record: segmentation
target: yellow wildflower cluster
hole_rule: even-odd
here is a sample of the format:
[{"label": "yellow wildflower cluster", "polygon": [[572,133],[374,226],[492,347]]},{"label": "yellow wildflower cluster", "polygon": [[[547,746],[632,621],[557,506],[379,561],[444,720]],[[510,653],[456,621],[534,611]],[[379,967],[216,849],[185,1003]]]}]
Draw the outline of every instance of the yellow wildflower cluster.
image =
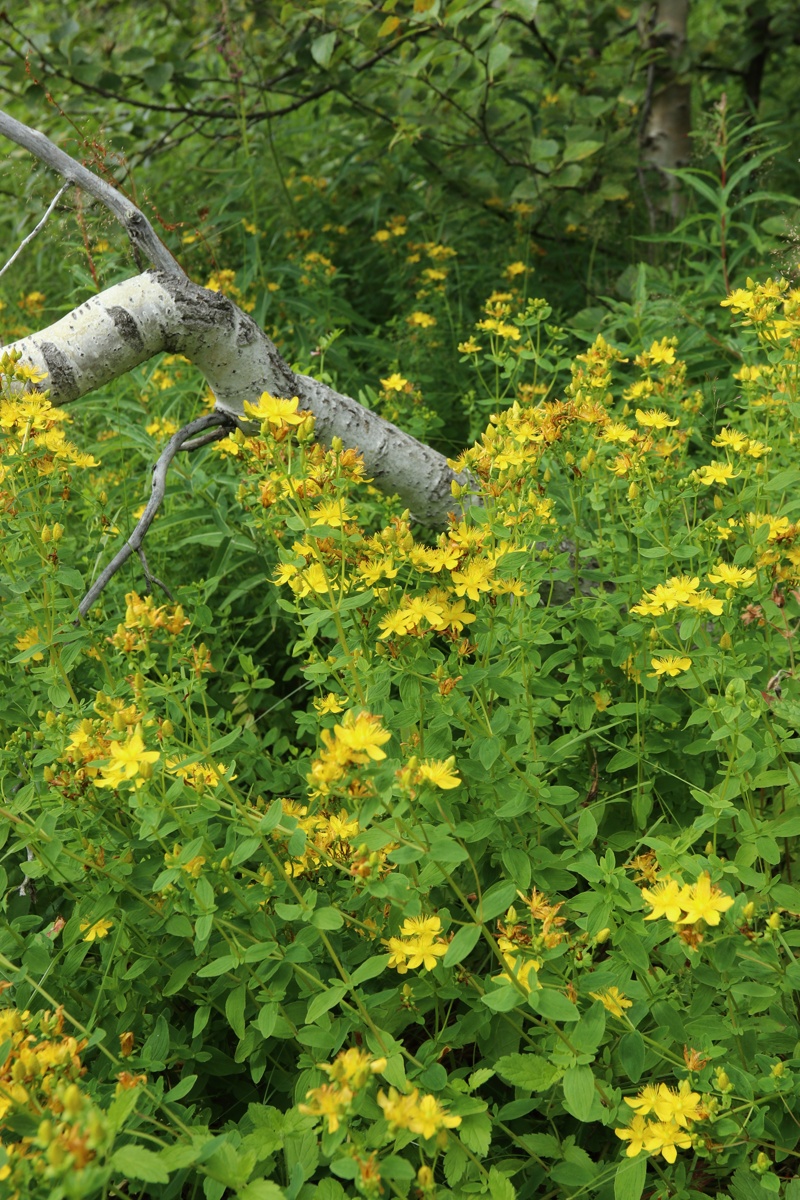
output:
[{"label": "yellow wildflower cluster", "polygon": [[129,783],[138,791],[153,775],[153,765],[160,759],[159,751],[145,751],[141,728],[137,726],[133,733],[129,732],[124,741],[111,741],[109,760],[100,767],[100,776],[95,781],[95,787],[118,789],[124,784]]},{"label": "yellow wildflower cluster", "polygon": [[31,1013],[10,1008],[0,1011],[0,1041],[9,1047],[0,1071],[0,1117],[7,1132],[17,1126],[22,1118],[35,1126],[37,1132],[3,1144],[6,1160],[0,1171],[0,1180],[13,1190],[3,1194],[20,1196],[26,1193],[27,1171],[32,1163],[43,1160],[52,1181],[69,1176],[73,1190],[76,1182],[75,1174],[107,1151],[111,1133],[103,1115],[78,1085],[84,1071],[80,1055],[86,1043],[64,1033],[63,1011]]},{"label": "yellow wildflower cluster", "polygon": [[308,1091],[304,1102],[297,1106],[300,1113],[319,1118],[326,1122],[328,1133],[335,1133],[344,1119],[349,1115],[356,1095],[364,1089],[374,1075],[379,1074],[386,1068],[387,1061],[384,1057],[373,1058],[364,1051],[354,1047],[339,1053],[332,1064],[319,1064],[320,1069],[328,1075],[330,1082]]},{"label": "yellow wildflower cluster", "polygon": [[390,937],[387,943],[390,951],[389,966],[397,970],[399,974],[405,974],[410,969],[420,969],[431,970],[435,967],[437,958],[446,954],[449,942],[441,937],[441,921],[439,917],[431,917],[407,918],[403,923],[399,936]]},{"label": "yellow wildflower cluster", "polygon": [[[625,1101],[635,1113],[629,1126],[615,1129],[616,1136],[629,1143],[626,1150],[627,1157],[635,1157],[643,1150],[655,1157],[662,1156],[669,1164],[676,1161],[678,1149],[690,1149],[694,1143],[692,1131],[694,1124],[708,1117],[708,1112],[703,1106],[700,1095],[692,1090],[689,1081],[683,1080],[676,1091],[664,1084],[646,1086],[634,1097],[626,1097]],[[651,1122],[645,1118],[651,1114],[657,1119]]]},{"label": "yellow wildflower cluster", "polygon": [[421,1096],[417,1087],[405,1095],[390,1087],[388,1095],[379,1090],[377,1100],[391,1131],[407,1130],[425,1139],[437,1137],[443,1146],[447,1142],[447,1130],[457,1128],[461,1123],[461,1117],[449,1113],[434,1096],[426,1094]]},{"label": "yellow wildflower cluster", "polygon": [[246,312],[252,312],[255,306],[255,300],[246,297],[236,283],[236,271],[229,269],[220,269],[210,275],[205,285],[209,290],[219,292],[227,296]]},{"label": "yellow wildflower cluster", "polygon": [[372,240],[380,244],[388,242],[394,238],[405,236],[408,232],[407,219],[404,215],[397,214],[391,217],[387,220],[383,228],[379,230],[373,235]]},{"label": "yellow wildflower cluster", "polygon": [[66,438],[61,426],[72,419],[65,410],[52,404],[47,394],[31,388],[44,377],[36,368],[20,363],[18,352],[5,352],[0,359],[0,486],[14,472],[22,469],[24,463],[32,465],[39,475],[49,476],[55,473],[67,474],[71,467],[93,468],[99,464],[91,455],[82,452]]},{"label": "yellow wildflower cluster", "polygon": [[200,794],[209,788],[214,789],[218,788],[223,780],[228,779],[232,781],[238,777],[234,774],[228,776],[228,767],[223,763],[211,763],[197,762],[184,765],[180,765],[178,760],[168,759],[166,763],[167,768],[170,773],[184,780],[190,788]]},{"label": "yellow wildflower cluster", "polygon": [[[332,866],[345,867],[350,874],[358,878],[373,876],[386,871],[386,856],[391,846],[369,854],[356,840],[361,828],[357,818],[350,816],[346,809],[310,813],[308,807],[284,798],[282,804],[284,813],[296,819],[297,827],[307,835],[302,853],[287,860],[284,865],[286,874],[293,877],[316,874],[321,868]],[[277,831],[272,836],[277,840],[282,840],[284,835]]]},{"label": "yellow wildflower cluster", "polygon": [[527,925],[521,922],[516,908],[512,906],[507,911],[503,921],[498,921],[497,942],[506,969],[494,978],[500,982],[511,981],[522,985],[527,992],[540,987],[536,974],[541,968],[543,955],[555,949],[570,936],[563,928],[567,920],[558,914],[563,902],[552,904],[546,896],[534,887],[529,897],[520,891],[518,895],[529,911],[529,921]]},{"label": "yellow wildflower cluster", "polygon": [[589,992],[592,999],[599,1000],[607,1011],[614,1017],[621,1018],[625,1016],[625,1010],[631,1007],[633,1002],[627,997],[616,986],[611,986],[598,992]]},{"label": "yellow wildflower cluster", "polygon": [[666,584],[659,584],[649,592],[645,593],[640,601],[631,607],[631,612],[638,615],[656,617],[679,607],[688,608],[698,612],[706,612],[714,616],[720,616],[723,610],[723,602],[709,593],[707,589],[700,589],[700,578],[683,575],[670,578]]},{"label": "yellow wildflower cluster", "polygon": [[342,723],[321,731],[323,747],[318,757],[312,761],[311,769],[307,777],[315,796],[328,796],[338,783],[345,783],[353,767],[366,765],[383,760],[387,755],[382,748],[391,738],[391,733],[382,726],[380,717],[364,711],[351,710],[345,714]]},{"label": "yellow wildflower cluster", "polygon": [[126,613],[124,622],[118,625],[116,632],[108,640],[115,648],[125,654],[146,652],[155,633],[162,633],[172,640],[189,624],[181,605],[156,605],[153,596],[149,594],[142,598],[135,592],[131,592],[126,595]]},{"label": "yellow wildflower cluster", "polygon": [[642,899],[652,908],[645,921],[654,920],[664,917],[678,927],[694,927],[685,931],[684,940],[693,947],[701,939],[703,926],[716,926],[720,923],[721,917],[734,903],[734,899],[712,884],[708,872],[703,872],[695,883],[686,885],[668,875],[659,875],[658,880],[652,888],[642,888]]}]

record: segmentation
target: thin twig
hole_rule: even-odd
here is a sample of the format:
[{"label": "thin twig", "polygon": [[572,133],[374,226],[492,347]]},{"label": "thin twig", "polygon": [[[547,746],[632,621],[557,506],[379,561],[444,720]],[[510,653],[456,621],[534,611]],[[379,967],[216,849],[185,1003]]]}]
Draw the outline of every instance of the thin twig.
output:
[{"label": "thin twig", "polygon": [[0,109],[0,134],[26,149],[67,181],[73,183],[106,206],[124,227],[134,248],[138,249],[156,268],[175,278],[186,279],[185,272],[155,232],[145,215],[121,192],[97,176],[62,150],[43,134],[16,120]]},{"label": "thin twig", "polygon": [[[79,618],[84,617],[112,578],[134,552],[139,554],[145,567],[146,576],[163,586],[159,581],[149,574],[144,557],[140,552],[146,534],[164,498],[168,468],[176,455],[195,435],[213,426],[221,426],[228,430],[241,424],[233,414],[216,412],[196,419],[184,426],[173,435],[159,457],[153,469],[151,496],[141,517],[130,537],[87,592],[78,608]],[[205,444],[204,439],[197,439],[201,444]]]},{"label": "thin twig", "polygon": [[172,603],[176,599],[166,584],[152,573],[149,567],[143,547],[139,547],[137,552],[141,563],[147,586],[147,591],[152,592],[154,584],[161,588]]},{"label": "thin twig", "polygon": [[42,229],[63,195],[72,185],[72,181],[68,180],[59,190],[41,219],[31,232],[25,237],[16,250],[0,270],[0,277],[14,263],[24,249],[36,236]]}]

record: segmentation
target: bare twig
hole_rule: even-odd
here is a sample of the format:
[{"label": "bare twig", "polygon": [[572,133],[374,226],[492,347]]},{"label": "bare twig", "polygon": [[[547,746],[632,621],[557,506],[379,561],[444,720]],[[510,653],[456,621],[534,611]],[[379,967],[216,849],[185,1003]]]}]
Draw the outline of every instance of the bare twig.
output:
[{"label": "bare twig", "polygon": [[42,218],[30,233],[25,237],[16,250],[0,270],[0,277],[14,263],[24,249],[36,236],[44,226],[59,201],[64,194],[72,185],[71,180],[63,184],[50,204]]},{"label": "bare twig", "polygon": [[175,602],[175,597],[165,583],[153,574],[150,570],[145,553],[144,548],[140,546],[137,552],[141,563],[147,586],[147,591],[152,592],[154,584],[161,588],[168,597],[170,601]]},{"label": "bare twig", "polygon": [[[230,413],[215,412],[196,419],[184,426],[173,435],[159,457],[153,469],[151,496],[141,517],[130,537],[87,592],[78,607],[79,617],[84,617],[112,578],[133,553],[137,553],[142,561],[148,583],[155,582],[169,594],[168,589],[149,572],[144,554],[141,549],[146,534],[164,498],[167,472],[170,464],[178,452],[199,433],[213,426],[224,427],[225,431],[240,426],[240,422]],[[197,442],[201,445],[205,444],[206,439],[198,437]]]},{"label": "bare twig", "polygon": [[124,227],[134,249],[140,251],[155,267],[171,276],[183,279],[187,278],[182,268],[155,232],[145,215],[119,191],[72,158],[40,132],[29,127],[0,110],[0,133],[33,154],[68,182],[76,185],[106,206]]}]

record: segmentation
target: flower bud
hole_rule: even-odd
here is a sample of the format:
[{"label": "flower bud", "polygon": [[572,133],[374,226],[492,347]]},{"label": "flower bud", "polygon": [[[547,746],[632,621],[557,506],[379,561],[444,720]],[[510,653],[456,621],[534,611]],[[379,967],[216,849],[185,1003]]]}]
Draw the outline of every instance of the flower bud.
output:
[{"label": "flower bud", "polygon": [[722,498],[719,494],[715,494],[714,497],[714,502],[713,500],[715,510],[720,511],[723,507],[723,502]]},{"label": "flower bud", "polygon": [[43,544],[48,544],[52,539],[52,534],[50,528],[46,525],[44,525],[41,530],[40,537]]},{"label": "flower bud", "polygon": [[719,640],[718,646],[724,650],[729,650],[732,646],[732,640],[730,634],[726,631]]},{"label": "flower bud", "polygon": [[63,535],[64,531],[64,527],[60,523],[56,522],[52,529],[52,538],[54,542],[60,541]]},{"label": "flower bud", "polygon": [[630,483],[628,488],[627,495],[629,500],[633,500],[637,498],[640,493],[640,488],[638,484],[634,481]]},{"label": "flower bud", "polygon": [[769,929],[773,931],[779,931],[782,927],[781,915],[777,912],[772,912],[768,918],[766,923]]}]

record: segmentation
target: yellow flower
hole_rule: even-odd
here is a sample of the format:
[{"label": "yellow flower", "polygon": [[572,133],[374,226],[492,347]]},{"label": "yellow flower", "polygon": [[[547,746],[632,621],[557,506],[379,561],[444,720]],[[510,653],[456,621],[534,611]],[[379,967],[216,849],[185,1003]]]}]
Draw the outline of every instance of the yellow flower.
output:
[{"label": "yellow flower", "polygon": [[461,354],[471,354],[481,352],[482,347],[474,338],[470,337],[469,339],[458,344],[458,349]]},{"label": "yellow flower", "polygon": [[686,915],[680,919],[680,924],[694,924],[703,919],[707,925],[715,926],[720,923],[721,915],[734,904],[734,899],[711,884],[709,872],[703,872],[695,884],[684,887],[680,895],[680,901]]},{"label": "yellow flower", "polygon": [[682,889],[679,883],[668,876],[664,876],[653,889],[642,889],[642,898],[652,907],[653,911],[645,917],[645,920],[654,920],[663,916],[672,922],[677,922],[683,912],[682,895]]},{"label": "yellow flower", "polygon": [[668,1163],[675,1163],[677,1156],[677,1149],[690,1149],[692,1145],[691,1135],[674,1121],[651,1123],[648,1128],[645,1140],[645,1150],[654,1155],[661,1154]]},{"label": "yellow flower", "polygon": [[[356,763],[365,763],[369,760],[378,761],[383,759],[387,756],[380,747],[391,739],[391,733],[381,726],[379,717],[363,712],[356,714],[352,711],[347,713],[342,724],[334,726],[333,735],[336,741],[348,750]],[[327,740],[326,735],[329,731],[323,731],[323,741]]]},{"label": "yellow flower", "polygon": [[300,425],[307,415],[304,411],[298,412],[298,405],[299,401],[297,397],[290,399],[275,397],[264,391],[256,405],[246,401],[244,405],[245,413],[262,422],[278,427],[284,424],[291,425]]},{"label": "yellow flower", "polygon": [[651,360],[654,364],[663,363],[667,365],[672,365],[675,361],[675,349],[670,343],[670,339],[664,337],[660,342],[654,341],[648,353]]},{"label": "yellow flower", "polygon": [[385,390],[399,392],[409,386],[409,381],[396,372],[387,377],[380,380],[382,386]]},{"label": "yellow flower", "polygon": [[430,314],[422,311],[415,311],[406,319],[410,325],[422,328],[427,328],[435,326],[437,322],[436,318]]},{"label": "yellow flower", "polygon": [[662,429],[679,425],[679,418],[670,418],[668,414],[662,410],[655,409],[645,410],[638,408],[636,410],[636,419],[639,424],[647,428]]},{"label": "yellow flower", "polygon": [[705,465],[696,472],[696,476],[701,483],[706,486],[710,486],[714,484],[726,484],[730,479],[738,477],[738,473],[733,470],[729,463],[718,462]]},{"label": "yellow flower", "polygon": [[635,1115],[628,1127],[616,1128],[614,1132],[619,1139],[630,1141],[625,1153],[627,1157],[636,1157],[645,1147],[645,1137],[649,1128],[649,1124],[643,1116]]},{"label": "yellow flower", "polygon": [[712,445],[722,447],[726,447],[736,453],[741,453],[745,451],[748,445],[749,440],[747,436],[733,429],[726,427],[719,432],[716,438],[712,440]]},{"label": "yellow flower", "polygon": [[756,579],[756,570],[734,566],[721,561],[715,566],[714,573],[709,573],[707,577],[711,583],[721,583],[732,588],[752,586]]},{"label": "yellow flower", "polygon": [[[18,636],[15,643],[18,649],[23,652],[29,649],[33,646],[43,642],[42,636],[37,626],[32,626],[27,629],[24,634]],[[44,655],[41,651],[37,651],[28,657],[34,661],[43,661]]]},{"label": "yellow flower", "polygon": [[334,692],[329,692],[324,699],[314,698],[314,705],[315,709],[320,715],[329,714],[336,714],[345,710]]},{"label": "yellow flower", "polygon": [[157,751],[145,751],[142,737],[137,730],[123,742],[111,743],[110,752],[111,761],[109,766],[102,768],[101,778],[95,782],[97,787],[119,787],[121,783],[131,781],[138,789],[152,773],[152,765],[161,757]]},{"label": "yellow flower", "polygon": [[416,779],[421,782],[427,782],[441,789],[446,790],[458,787],[462,781],[454,769],[455,756],[451,756],[444,761],[426,760],[417,767]]},{"label": "yellow flower", "polygon": [[600,1000],[606,1010],[616,1017],[623,1017],[625,1009],[632,1007],[633,1002],[629,999],[616,987],[612,986],[599,992],[591,992],[590,997],[596,1000]]},{"label": "yellow flower", "polygon": [[669,656],[653,657],[650,662],[654,669],[654,675],[659,677],[665,674],[671,677],[674,677],[688,670],[692,664],[691,658],[683,656],[673,656]]},{"label": "yellow flower", "polygon": [[377,1101],[391,1130],[400,1129],[407,1129],[425,1138],[433,1137],[440,1130],[458,1127],[462,1117],[449,1114],[432,1095],[424,1095],[420,1098],[418,1088],[406,1095],[402,1095],[392,1086],[388,1095],[381,1090],[378,1094]]},{"label": "yellow flower", "polygon": [[465,596],[474,601],[478,600],[481,592],[490,591],[492,586],[493,565],[485,560],[475,559],[466,564],[462,570],[450,572],[457,596],[461,597]]},{"label": "yellow flower", "polygon": [[614,443],[629,444],[637,438],[637,432],[629,427],[624,422],[618,421],[611,421],[606,425],[601,434],[602,440]]},{"label": "yellow flower", "polygon": [[110,919],[100,919],[92,923],[87,921],[80,924],[80,930],[84,935],[83,940],[88,943],[105,938],[112,927],[113,923]]},{"label": "yellow flower", "polygon": [[346,1115],[353,1097],[353,1092],[347,1087],[339,1087],[328,1083],[306,1092],[306,1100],[310,1103],[302,1103],[297,1106],[299,1113],[323,1118],[327,1123],[328,1133],[335,1133],[339,1128],[342,1118]]}]

